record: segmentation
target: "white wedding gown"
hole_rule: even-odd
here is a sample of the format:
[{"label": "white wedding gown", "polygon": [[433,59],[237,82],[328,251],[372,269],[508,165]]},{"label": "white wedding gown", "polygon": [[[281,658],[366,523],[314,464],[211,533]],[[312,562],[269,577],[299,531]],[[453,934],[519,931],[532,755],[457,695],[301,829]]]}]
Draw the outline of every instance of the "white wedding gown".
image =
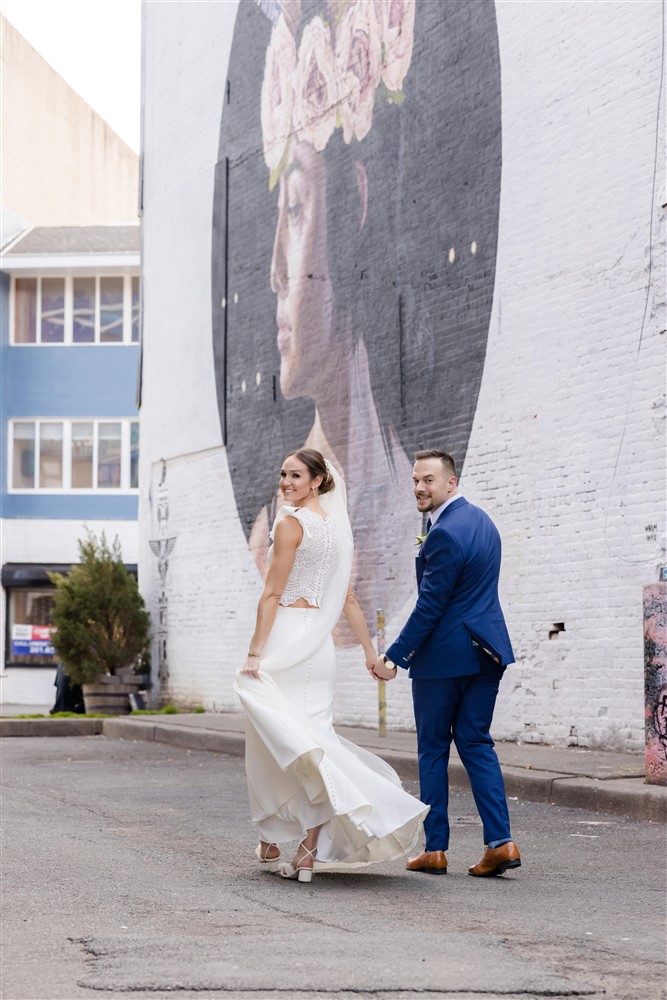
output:
[{"label": "white wedding gown", "polygon": [[278,516],[296,515],[305,531],[283,599],[294,598],[295,589],[306,589],[315,582],[316,594],[309,590],[309,599],[319,598],[320,608],[279,607],[272,631],[262,653],[259,679],[238,672],[234,686],[246,712],[246,767],[252,819],[262,841],[279,844],[302,838],[308,829],[321,825],[314,870],[347,871],[402,857],[416,845],[429,807],[403,790],[397,773],[380,758],[340,737],[333,728],[332,707],[336,662],[331,632],[339,616],[347,591],[351,561],[351,534],[344,505],[344,485],[336,478],[335,502],[329,493],[321,498],[331,524],[310,510],[283,508]]}]

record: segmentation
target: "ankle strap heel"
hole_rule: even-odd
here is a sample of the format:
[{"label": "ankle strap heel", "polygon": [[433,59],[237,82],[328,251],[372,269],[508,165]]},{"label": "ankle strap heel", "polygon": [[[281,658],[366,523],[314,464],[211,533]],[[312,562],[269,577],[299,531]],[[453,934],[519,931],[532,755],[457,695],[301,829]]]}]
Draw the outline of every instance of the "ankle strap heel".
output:
[{"label": "ankle strap heel", "polygon": [[313,873],[312,867],[302,867],[303,863],[306,859],[306,857],[310,857],[314,862],[316,854],[316,849],[311,851],[302,843],[300,847],[305,853],[296,866],[290,863],[281,868],[280,874],[283,878],[288,879],[297,880],[304,883],[309,883],[312,881]]},{"label": "ankle strap heel", "polygon": [[268,872],[275,873],[279,871],[283,863],[280,859],[280,854],[273,858],[268,858],[268,852],[271,847],[278,847],[278,844],[269,843],[263,851],[261,842],[257,847],[255,853],[258,860],[265,868]]}]

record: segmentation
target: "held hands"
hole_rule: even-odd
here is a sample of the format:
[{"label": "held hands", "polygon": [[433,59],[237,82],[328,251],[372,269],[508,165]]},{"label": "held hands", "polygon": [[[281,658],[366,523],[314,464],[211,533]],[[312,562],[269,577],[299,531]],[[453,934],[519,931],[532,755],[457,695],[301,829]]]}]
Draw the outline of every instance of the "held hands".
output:
[{"label": "held hands", "polygon": [[378,655],[373,647],[365,650],[365,664],[368,671],[375,680],[392,680],[397,674],[397,669],[395,665],[390,669],[384,661],[383,655]]},{"label": "held hands", "polygon": [[397,668],[395,665],[390,668],[388,664],[384,662],[383,656],[378,656],[371,671],[372,675],[378,680],[388,681],[394,679],[397,674]]},{"label": "held hands", "polygon": [[373,677],[374,675],[374,670],[376,663],[378,654],[372,646],[371,648],[365,651],[365,664],[366,668]]}]

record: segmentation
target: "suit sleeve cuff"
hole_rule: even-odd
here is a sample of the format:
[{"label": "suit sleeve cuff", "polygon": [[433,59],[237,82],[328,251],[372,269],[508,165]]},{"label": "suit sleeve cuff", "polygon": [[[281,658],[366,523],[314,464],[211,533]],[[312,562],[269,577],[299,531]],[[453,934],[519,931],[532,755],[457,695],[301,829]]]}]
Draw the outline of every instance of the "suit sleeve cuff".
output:
[{"label": "suit sleeve cuff", "polygon": [[399,667],[404,669],[408,669],[410,665],[408,658],[402,655],[400,648],[395,644],[389,646],[385,653],[388,659]]}]

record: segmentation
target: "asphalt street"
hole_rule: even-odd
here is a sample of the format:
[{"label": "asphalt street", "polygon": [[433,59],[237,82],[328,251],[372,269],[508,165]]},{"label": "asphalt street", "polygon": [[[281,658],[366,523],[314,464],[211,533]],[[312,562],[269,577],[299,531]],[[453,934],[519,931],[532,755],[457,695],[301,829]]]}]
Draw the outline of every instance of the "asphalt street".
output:
[{"label": "asphalt street", "polygon": [[285,881],[260,869],[253,855],[256,839],[249,820],[242,760],[235,757],[128,740],[41,737],[2,740],[3,847],[2,1000],[74,1000],[86,997],[268,998],[455,998],[462,1000],[592,996],[618,1000],[662,1000],[665,994],[665,826],[519,800],[511,802],[514,835],[522,851],[524,867],[500,878],[483,880],[467,877],[467,867],[482,855],[481,829],[470,795],[457,791],[452,798],[453,838],[446,877],[407,873],[399,862],[363,874],[317,875],[310,886]]}]

